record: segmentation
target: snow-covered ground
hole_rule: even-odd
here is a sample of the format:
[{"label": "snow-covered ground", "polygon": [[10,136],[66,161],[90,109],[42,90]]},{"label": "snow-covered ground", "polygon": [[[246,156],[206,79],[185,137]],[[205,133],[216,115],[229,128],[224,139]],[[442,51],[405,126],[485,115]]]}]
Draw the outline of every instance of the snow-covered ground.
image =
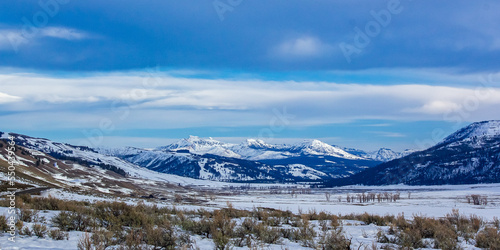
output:
[{"label": "snow-covered ground", "polygon": [[[366,212],[381,215],[391,214],[396,215],[404,213],[405,217],[410,218],[414,214],[423,215],[431,217],[443,217],[454,209],[458,209],[462,214],[475,214],[489,220],[500,216],[500,184],[478,184],[475,185],[417,186],[394,185],[390,186],[353,186],[328,189],[313,189],[311,194],[298,194],[296,198],[292,198],[290,193],[272,194],[268,191],[252,192],[248,195],[219,197],[216,202],[218,206],[225,206],[227,201],[231,202],[235,208],[248,209],[255,207],[266,207],[284,210],[289,210],[295,213],[300,211],[307,212],[311,210],[322,211],[339,214],[362,213]],[[385,192],[401,194],[401,199],[396,202],[373,202],[361,203],[357,202],[347,203],[346,198],[347,194],[354,195],[361,192],[370,193],[378,193]],[[465,196],[475,194],[488,197],[488,205],[478,205],[468,204]],[[326,192],[331,193],[330,202],[326,201]],[[338,202],[338,196],[342,196],[342,201]],[[410,192],[410,199],[407,198]]]},{"label": "snow-covered ground", "polygon": [[[157,200],[148,200],[145,204],[156,204],[160,206],[176,206],[177,208],[193,210],[203,208],[210,210],[226,206],[229,201],[236,208],[251,210],[257,207],[265,207],[291,211],[295,213],[313,211],[325,211],[335,214],[368,213],[382,215],[393,215],[404,214],[409,220],[414,215],[422,215],[432,217],[443,217],[454,209],[458,209],[461,214],[475,214],[489,221],[496,217],[500,216],[500,184],[479,184],[477,185],[438,186],[406,186],[402,185],[370,187],[364,186],[355,186],[327,189],[312,189],[310,194],[300,194],[296,188],[298,194],[294,198],[284,186],[280,195],[273,192],[261,185],[256,186],[263,189],[252,189],[245,194],[219,195],[207,204],[196,205],[182,204],[174,204],[170,202]],[[47,237],[42,239],[35,237],[18,236],[15,243],[8,241],[7,234],[3,234],[0,243],[0,249],[77,249],[77,243],[83,232],[70,232],[69,240],[58,241],[52,240]],[[352,239],[354,249],[361,245],[369,248],[376,240],[376,235],[379,230],[387,230],[387,228],[373,225],[366,225],[358,221],[343,221],[343,228],[347,236]],[[369,193],[400,193],[401,199],[395,202],[384,202],[346,203],[346,196],[364,192]],[[113,198],[88,196],[75,194],[64,191],[52,189],[42,194],[44,196],[50,195],[61,199],[72,200],[87,200],[92,202],[102,200],[113,200]],[[298,243],[283,239],[280,244],[261,246],[266,249],[310,249],[302,246]],[[193,234],[193,246],[202,249],[214,249],[213,240]],[[468,204],[465,196],[475,194],[487,197],[488,205],[476,205]],[[48,222],[58,211],[41,211],[40,215],[44,216]],[[137,199],[127,198],[122,200],[130,204],[138,203]],[[462,243],[463,249],[478,249],[469,244]],[[0,215],[7,215],[7,208],[0,207]],[[326,201],[325,192],[331,193],[330,202]],[[317,224],[315,229],[319,231],[319,227]],[[339,195],[343,201],[338,201]],[[32,225],[26,222],[25,225]]]}]

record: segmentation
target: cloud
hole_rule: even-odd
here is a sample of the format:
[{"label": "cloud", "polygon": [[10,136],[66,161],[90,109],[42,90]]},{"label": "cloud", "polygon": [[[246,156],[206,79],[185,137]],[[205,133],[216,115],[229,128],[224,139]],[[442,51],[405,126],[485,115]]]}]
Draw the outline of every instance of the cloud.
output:
[{"label": "cloud", "polygon": [[370,131],[368,132],[379,136],[386,137],[395,138],[402,137],[406,137],[406,135],[401,133],[394,132],[378,131]]},{"label": "cloud", "polygon": [[[53,28],[39,33],[41,37],[29,44],[40,44],[44,46],[31,46],[29,51],[15,55],[3,55],[0,64],[5,67],[20,67],[36,69],[92,71],[106,71],[143,68],[155,65],[172,68],[221,69],[242,69],[250,71],[335,70],[357,70],[383,68],[454,68],[465,71],[480,72],[496,71],[500,66],[500,33],[500,17],[497,12],[500,4],[490,1],[478,4],[472,1],[460,0],[438,3],[429,0],[415,1],[401,1],[402,13],[392,16],[390,24],[383,28],[377,37],[371,37],[370,42],[350,65],[345,59],[338,45],[343,42],[352,44],[356,38],[356,27],[364,30],[367,24],[375,20],[371,13],[380,13],[387,8],[387,2],[363,0],[347,1],[247,1],[226,14],[226,20],[222,23],[210,2],[193,8],[194,1],[148,1],[147,5],[139,1],[88,1],[72,1],[70,5],[65,5],[48,24]],[[20,17],[33,18],[26,14],[44,10],[35,4],[22,6],[16,1],[4,1],[4,9],[9,9],[9,15],[2,16],[2,27],[17,28],[24,25]],[[80,60],[47,61],[55,55],[78,55],[84,53]],[[106,37],[97,43],[87,36]],[[24,41],[17,29],[14,41]],[[4,51],[7,39],[1,37]],[[56,33],[54,28],[62,29]]]},{"label": "cloud", "polygon": [[17,51],[21,48],[37,42],[44,38],[53,38],[63,40],[73,41],[87,39],[94,37],[86,32],[75,29],[63,27],[50,27],[38,28],[34,27],[29,33],[24,30],[20,29],[0,29],[0,50],[12,50]]},{"label": "cloud", "polygon": [[450,113],[458,110],[462,107],[457,103],[444,101],[432,101],[429,103],[427,103],[420,107],[413,109],[409,110],[410,112],[414,112],[428,114],[441,114]]},{"label": "cloud", "polygon": [[17,30],[0,30],[0,50],[11,50],[14,48],[15,44],[23,43],[27,43],[27,39],[23,36],[21,32]]},{"label": "cloud", "polygon": [[297,57],[301,58],[316,57],[321,55],[325,55],[329,54],[332,49],[330,45],[325,44],[315,37],[307,36],[302,36],[302,37],[291,39],[284,42],[278,45],[274,50],[274,54],[284,58]]},{"label": "cloud", "polygon": [[371,127],[388,127],[393,125],[389,123],[377,123],[375,124],[368,124],[362,125],[360,126]]},{"label": "cloud", "polygon": [[40,32],[40,36],[43,37],[49,37],[67,40],[79,40],[86,39],[91,37],[88,33],[74,29],[67,28],[61,27],[49,27],[42,29]]},{"label": "cloud", "polygon": [[169,128],[223,126],[235,127],[240,126],[266,126],[277,117],[273,110],[289,113],[295,117],[288,124],[295,126],[313,126],[369,119],[408,121],[428,120],[443,121],[451,114],[462,115],[462,121],[473,121],[485,118],[492,119],[497,117],[496,111],[500,106],[500,89],[493,86],[459,87],[437,86],[420,84],[381,85],[322,82],[204,79],[178,78],[161,73],[150,74],[138,73],[121,73],[101,74],[83,77],[58,77],[30,74],[22,74],[0,75],[1,90],[10,95],[7,99],[11,101],[16,100],[16,105],[2,108],[14,120],[48,120],[43,126],[59,126],[86,127],[97,126],[103,118],[108,118],[128,128]]},{"label": "cloud", "polygon": [[17,102],[21,100],[21,98],[19,97],[10,95],[3,93],[0,92],[0,104],[13,102]]}]

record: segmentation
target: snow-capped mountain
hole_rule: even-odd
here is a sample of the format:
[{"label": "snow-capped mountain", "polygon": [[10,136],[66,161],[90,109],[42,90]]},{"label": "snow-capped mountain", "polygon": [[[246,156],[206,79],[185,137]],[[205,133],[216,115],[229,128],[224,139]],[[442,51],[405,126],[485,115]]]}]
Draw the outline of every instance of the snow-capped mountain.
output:
[{"label": "snow-capped mountain", "polygon": [[[160,178],[162,180],[173,175],[198,179],[231,182],[287,182],[320,181],[348,176],[375,165],[379,162],[361,159],[318,141],[309,141],[294,145],[270,145],[258,140],[248,140],[240,144],[227,144],[211,139],[203,139],[193,136],[170,145],[156,149],[142,149],[129,147],[116,149],[98,149],[55,142],[50,140],[11,133],[0,133],[0,138],[5,139],[13,135],[16,144],[27,149],[44,153],[59,161],[66,161],[90,168],[97,168],[115,173],[125,178],[139,178],[156,180]],[[274,162],[264,162],[264,160],[277,160]],[[163,173],[168,175],[156,174],[152,171]],[[342,156],[347,158],[340,158],[335,156]]]},{"label": "snow-capped mountain", "polygon": [[386,148],[382,148],[377,151],[371,152],[369,154],[368,152],[366,157],[384,162],[399,158],[401,154],[394,151],[390,149]]},{"label": "snow-capped mountain", "polygon": [[358,160],[363,159],[363,158],[349,153],[338,147],[333,146],[325,143],[318,140],[306,140],[301,143],[296,144],[290,146],[288,150],[292,152],[299,152],[306,155],[320,155],[329,156],[347,159]]},{"label": "snow-capped mountain", "polygon": [[108,150],[100,149],[100,153],[111,154],[127,161],[154,171],[199,179],[222,181],[251,182],[269,182],[282,181],[286,180],[287,173],[283,173],[277,169],[258,162],[254,162],[240,159],[208,154],[201,155],[197,154],[193,154],[186,150],[179,148],[175,148],[175,150],[161,149],[148,150],[133,148],[125,148],[121,150]]},{"label": "snow-capped mountain", "polygon": [[178,142],[158,148],[160,150],[166,150],[177,151],[181,150],[188,151],[192,154],[201,155],[209,154],[227,157],[251,160],[259,160],[280,159],[292,157],[296,157],[302,155],[316,155],[329,156],[355,160],[364,159],[362,157],[351,154],[338,147],[333,146],[317,140],[305,140],[296,144],[284,145],[274,145],[268,144],[262,140],[252,139],[247,139],[244,143],[236,144],[224,143],[211,138],[205,139],[194,136],[188,138],[179,140]]},{"label": "snow-capped mountain", "polygon": [[436,145],[426,150],[412,153],[410,155],[388,162],[354,175],[345,180],[338,182],[332,182],[333,185],[346,184],[360,184],[373,185],[396,184],[402,183],[413,185],[463,184],[500,182],[500,121],[486,121],[474,123],[452,134]]},{"label": "snow-capped mountain", "polygon": [[440,144],[451,144],[455,142],[464,142],[462,143],[470,142],[471,146],[479,147],[486,141],[497,138],[500,134],[500,121],[496,120],[491,121],[486,121],[474,123],[466,127],[461,129],[453,134],[445,138]]},{"label": "snow-capped mountain", "polygon": [[337,147],[332,146],[317,140],[306,140],[299,143],[288,145],[274,145],[268,144],[262,140],[249,139],[239,144],[224,143],[211,138],[207,139],[191,136],[175,143],[152,150],[125,148],[121,151],[116,149],[112,150],[100,149],[99,152],[117,157],[146,168],[161,172],[196,178],[224,181],[257,181],[261,182],[278,181],[301,181],[324,180],[349,176],[365,169],[376,165],[381,162],[353,155]]},{"label": "snow-capped mountain", "polygon": [[226,144],[211,138],[205,139],[200,138],[196,136],[191,136],[188,138],[179,140],[178,142],[163,147],[157,148],[161,150],[165,149],[174,151],[185,150],[189,151],[190,153],[199,155],[210,154],[227,157],[241,158],[241,156],[237,154],[230,149],[231,144]]},{"label": "snow-capped mountain", "polygon": [[376,151],[369,152],[363,155],[363,157],[383,162],[393,161],[392,160],[407,156],[408,155],[417,151],[418,150],[414,150],[406,149],[405,151],[401,152],[396,152],[390,149],[386,148],[382,148]]}]

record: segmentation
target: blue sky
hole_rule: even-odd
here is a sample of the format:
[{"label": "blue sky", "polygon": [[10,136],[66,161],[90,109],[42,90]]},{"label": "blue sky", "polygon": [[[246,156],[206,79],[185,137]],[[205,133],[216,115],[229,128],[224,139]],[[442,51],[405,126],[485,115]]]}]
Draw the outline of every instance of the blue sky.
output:
[{"label": "blue sky", "polygon": [[2,1],[0,11],[0,116],[3,121],[0,131],[11,131],[63,141],[99,146],[133,145],[138,146],[158,146],[189,135],[210,136],[226,141],[237,142],[249,137],[280,143],[315,138],[333,144],[370,150],[380,147],[389,147],[397,150],[430,146],[460,127],[474,121],[498,119],[500,68],[500,3],[492,0],[472,1],[389,0],[381,1],[308,1],[214,0],[88,1],[56,0],[24,1]]}]

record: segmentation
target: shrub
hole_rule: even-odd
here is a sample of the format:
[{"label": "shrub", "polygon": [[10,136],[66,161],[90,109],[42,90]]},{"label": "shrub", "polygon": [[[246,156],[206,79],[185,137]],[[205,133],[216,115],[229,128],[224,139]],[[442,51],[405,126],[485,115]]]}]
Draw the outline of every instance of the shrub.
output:
[{"label": "shrub", "polygon": [[410,227],[410,223],[404,218],[404,215],[400,214],[395,218],[394,224],[398,229],[403,230]]},{"label": "shrub", "polygon": [[228,235],[224,235],[221,231],[213,231],[212,234],[212,238],[215,245],[215,249],[219,250],[223,250],[228,249],[228,244],[230,240],[230,238]]},{"label": "shrub", "polygon": [[396,220],[394,216],[392,215],[387,215],[383,216],[371,214],[369,214],[365,212],[366,213],[360,214],[352,214],[344,216],[343,217],[344,219],[348,219],[357,220],[364,222],[366,224],[374,224],[378,226],[387,226],[391,224]]},{"label": "shrub", "polygon": [[26,222],[33,222],[38,213],[38,211],[29,209],[24,206],[23,206],[18,210],[19,212],[18,216],[19,220]]},{"label": "shrub", "polygon": [[146,230],[145,239],[146,237],[146,243],[155,247],[155,249],[173,249],[177,246],[176,242],[176,238],[174,234],[174,231],[170,224],[166,224],[161,227],[148,227]]},{"label": "shrub", "polygon": [[254,230],[257,225],[257,221],[255,219],[249,218],[245,218],[241,225],[241,228],[243,228],[245,232],[254,232]]},{"label": "shrub", "polygon": [[214,212],[214,216],[211,227],[211,233],[212,237],[217,249],[226,249],[226,245],[228,244],[230,239],[234,232],[233,233],[236,223],[229,218],[226,214],[219,210]]},{"label": "shrub", "polygon": [[230,237],[233,233],[236,223],[229,218],[226,214],[219,210],[218,210],[214,212],[214,217],[212,223],[212,232],[216,231],[221,233]]},{"label": "shrub", "polygon": [[58,240],[65,240],[63,239],[69,240],[69,234],[66,232],[62,231],[59,229],[52,229],[54,230],[50,230],[48,234],[51,239]]},{"label": "shrub", "polygon": [[27,227],[21,228],[23,229],[19,231],[20,236],[21,235],[32,236],[33,234],[33,232],[28,228],[30,227],[25,226]]},{"label": "shrub", "polygon": [[23,221],[19,220],[18,219],[15,225],[15,226],[17,230],[17,231],[21,231],[23,227],[24,224]]},{"label": "shrub", "polygon": [[279,229],[273,228],[263,224],[264,223],[259,223],[255,228],[254,226],[254,231],[258,239],[265,243],[271,244],[275,244],[278,243],[281,237],[281,233]]},{"label": "shrub", "polygon": [[286,238],[290,240],[291,241],[297,241],[297,236],[298,234],[296,229],[288,228],[280,228],[281,234],[283,238]]},{"label": "shrub", "polygon": [[87,233],[82,234],[82,235],[79,240],[77,246],[78,250],[92,250],[92,242],[89,233],[85,232]]},{"label": "shrub", "polygon": [[330,218],[330,225],[333,229],[337,229],[341,224],[340,218],[338,216],[332,215]]},{"label": "shrub", "polygon": [[311,226],[309,222],[307,219],[303,219],[300,226],[299,225],[299,229],[297,232],[296,239],[300,241],[301,241],[303,246],[308,247],[314,248],[315,246],[314,237],[316,237],[316,233],[312,225]]},{"label": "shrub", "polygon": [[36,223],[32,226],[32,230],[33,234],[37,236],[39,238],[44,238],[44,237],[47,232],[47,227],[45,225]]},{"label": "shrub", "polygon": [[72,230],[81,231],[85,231],[92,225],[90,217],[86,215],[81,212],[71,212],[70,217]]},{"label": "shrub", "polygon": [[458,241],[457,234],[451,225],[450,225],[446,223],[438,223],[436,226],[435,231],[435,235],[434,248],[447,249],[457,249],[457,245]]},{"label": "shrub", "polygon": [[184,232],[182,232],[178,234],[177,237],[179,244],[180,249],[193,249],[192,242],[193,244],[193,241],[188,233]]},{"label": "shrub", "polygon": [[235,235],[234,233],[235,239],[233,240],[233,244],[237,247],[246,247],[251,249],[252,247],[252,235],[250,231],[243,227],[238,227],[235,231]]},{"label": "shrub", "polygon": [[72,221],[70,213],[65,211],[61,211],[61,212],[52,218],[52,223],[53,223],[55,227],[57,227],[61,230],[65,231],[69,231],[73,229],[72,225]]},{"label": "shrub", "polygon": [[7,223],[7,218],[3,215],[1,215],[0,218],[0,232],[7,232],[9,229],[9,227]]},{"label": "shrub", "polygon": [[419,232],[420,236],[423,238],[433,238],[435,234],[435,229],[438,223],[436,220],[429,218],[418,216],[414,216],[413,221],[409,226],[415,230],[415,232]]},{"label": "shrub", "polygon": [[498,229],[496,230],[500,230],[500,219],[498,217],[494,217],[493,220],[493,225]]},{"label": "shrub", "polygon": [[500,234],[496,228],[488,227],[485,228],[476,235],[476,247],[490,249],[500,249]]},{"label": "shrub", "polygon": [[341,228],[334,230],[324,234],[320,242],[321,249],[326,250],[343,250],[341,249],[349,250],[350,248],[351,243],[351,239],[348,239],[343,233]]},{"label": "shrub", "polygon": [[138,249],[143,249],[141,246],[143,242],[144,234],[143,236],[142,230],[130,230],[125,238],[125,242],[124,244],[127,248],[128,249],[135,249],[140,250]]},{"label": "shrub", "polygon": [[479,230],[484,224],[484,222],[482,218],[476,215],[472,214],[469,218],[471,228],[473,233],[477,233]]},{"label": "shrub", "polygon": [[204,236],[209,237],[211,233],[212,228],[211,230],[212,223],[206,218],[202,218],[201,220],[197,221],[196,221],[189,219],[185,219],[180,225],[184,230],[193,232],[195,234]]},{"label": "shrub", "polygon": [[456,227],[456,231],[466,240],[468,240],[474,236],[479,230],[483,226],[484,222],[483,219],[475,215],[468,217],[461,215],[457,209],[453,209],[451,213],[446,215],[446,219],[453,225]]},{"label": "shrub", "polygon": [[90,217],[86,215],[81,212],[71,212],[61,211],[59,214],[52,218],[52,223],[57,227],[64,231],[70,231],[74,230],[79,231],[86,231],[88,228],[93,226]]},{"label": "shrub", "polygon": [[396,243],[393,241],[391,241],[383,231],[379,229],[376,235],[377,241],[377,242],[384,243]]},{"label": "shrub", "polygon": [[149,214],[141,211],[140,212],[141,206],[137,207],[130,206],[123,202],[97,202],[94,206],[95,211],[94,214],[96,218],[100,225],[107,228],[113,226],[140,227],[147,225],[152,223],[152,217],[147,215]]},{"label": "shrub", "polygon": [[181,203],[183,201],[183,197],[181,195],[177,194],[175,194],[174,197],[174,202],[177,203]]},{"label": "shrub", "polygon": [[107,230],[103,229],[98,229],[94,231],[91,237],[91,238],[93,245],[99,248],[103,248],[104,249],[113,244],[113,233]]},{"label": "shrub", "polygon": [[397,241],[396,239],[397,244],[401,246],[406,249],[410,249],[421,248],[425,247],[422,241],[422,237],[419,230],[418,230],[411,228],[407,228],[403,230],[396,233],[396,235]]}]

